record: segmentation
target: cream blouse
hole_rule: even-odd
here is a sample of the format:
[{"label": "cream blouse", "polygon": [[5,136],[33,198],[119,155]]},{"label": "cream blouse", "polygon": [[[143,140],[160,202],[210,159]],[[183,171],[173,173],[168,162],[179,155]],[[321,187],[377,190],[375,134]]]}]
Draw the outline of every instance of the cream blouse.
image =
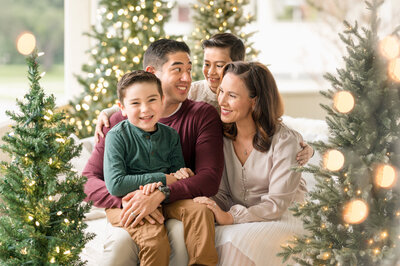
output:
[{"label": "cream blouse", "polygon": [[300,143],[302,139],[301,135],[295,131],[282,124],[273,137],[270,149],[264,153],[253,149],[243,166],[235,154],[232,140],[224,137],[224,148],[225,166],[219,191],[213,198],[223,210],[228,211],[234,217],[234,223],[240,223],[255,222],[279,219],[293,201],[303,201],[306,190],[305,182],[300,173],[292,171],[290,167],[298,166],[296,159],[296,154],[301,150]]}]

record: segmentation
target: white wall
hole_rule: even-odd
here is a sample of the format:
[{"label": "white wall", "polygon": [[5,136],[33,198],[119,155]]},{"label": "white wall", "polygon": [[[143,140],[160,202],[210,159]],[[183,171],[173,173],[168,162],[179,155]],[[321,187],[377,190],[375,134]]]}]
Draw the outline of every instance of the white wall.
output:
[{"label": "white wall", "polygon": [[84,90],[78,82],[75,75],[81,75],[82,73],[81,69],[83,64],[88,63],[89,55],[85,52],[91,47],[91,40],[83,34],[90,31],[90,27],[95,21],[95,17],[97,6],[97,0],[67,0],[64,1],[65,15],[65,31],[64,64],[65,86],[66,98],[70,99],[79,94]]}]

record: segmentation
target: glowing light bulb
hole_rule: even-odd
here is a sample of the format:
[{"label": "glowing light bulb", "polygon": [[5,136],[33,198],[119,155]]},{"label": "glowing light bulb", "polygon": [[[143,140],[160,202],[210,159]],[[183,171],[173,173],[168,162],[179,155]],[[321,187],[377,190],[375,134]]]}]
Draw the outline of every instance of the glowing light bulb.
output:
[{"label": "glowing light bulb", "polygon": [[329,253],[331,252],[324,252],[323,255],[323,260],[325,260],[329,259],[331,254]]},{"label": "glowing light bulb", "polygon": [[22,32],[17,38],[16,44],[18,52],[23,55],[28,55],[32,53],[36,46],[36,39],[34,35],[32,33],[28,32]]},{"label": "glowing light bulb", "polygon": [[390,165],[386,164],[382,164],[377,167],[375,173],[375,184],[380,187],[385,188],[389,188],[393,186],[394,185],[397,178],[396,172],[395,168]]},{"label": "glowing light bulb", "polygon": [[324,167],[331,171],[337,171],[341,169],[343,167],[344,163],[344,156],[340,151],[333,149],[326,152],[323,157],[323,163]]},{"label": "glowing light bulb", "polygon": [[362,200],[358,199],[351,201],[345,205],[343,214],[343,218],[346,223],[353,224],[357,224],[361,223],[367,218],[369,211],[367,204]]},{"label": "glowing light bulb", "polygon": [[389,75],[391,78],[397,82],[400,82],[400,58],[396,58],[396,59],[391,60],[388,67]]},{"label": "glowing light bulb", "polygon": [[333,98],[334,103],[333,104],[336,110],[341,113],[347,113],[351,111],[354,108],[355,102],[353,95],[350,92],[346,91],[338,91],[334,96],[334,100]]},{"label": "glowing light bulb", "polygon": [[399,55],[400,51],[400,43],[398,39],[394,36],[390,36],[392,35],[388,36],[387,36],[380,42],[379,47],[382,54],[382,55],[388,59],[393,59],[397,57]]}]

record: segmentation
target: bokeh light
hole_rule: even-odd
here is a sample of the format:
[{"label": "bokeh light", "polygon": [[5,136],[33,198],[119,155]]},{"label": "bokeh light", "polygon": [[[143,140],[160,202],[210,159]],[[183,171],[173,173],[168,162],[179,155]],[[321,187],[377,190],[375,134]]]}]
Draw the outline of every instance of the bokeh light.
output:
[{"label": "bokeh light", "polygon": [[32,33],[28,32],[24,32],[20,34],[17,39],[16,44],[18,52],[22,54],[23,55],[28,55],[32,53],[36,46],[36,39],[34,35]]},{"label": "bokeh light", "polygon": [[344,163],[344,156],[340,151],[333,149],[326,152],[323,157],[323,164],[325,168],[331,171],[337,171],[341,169],[343,167]]},{"label": "bokeh light", "polygon": [[391,78],[397,82],[400,82],[400,58],[396,58],[396,59],[391,60],[389,64],[389,70],[388,68],[390,78]]},{"label": "bokeh light", "polygon": [[334,100],[333,98],[334,103],[333,103],[336,110],[341,113],[347,113],[351,111],[354,108],[355,102],[353,95],[350,92],[346,91],[338,91],[334,96]]},{"label": "bokeh light", "polygon": [[375,173],[375,184],[380,187],[385,188],[389,188],[393,186],[394,185],[397,178],[396,172],[395,168],[390,165],[386,164],[382,164],[377,167]]},{"label": "bokeh light", "polygon": [[349,202],[345,205],[343,214],[343,218],[346,223],[351,224],[357,224],[361,223],[367,218],[369,211],[368,205],[362,200],[358,199]]},{"label": "bokeh light", "polygon": [[382,55],[388,59],[392,59],[396,58],[399,54],[400,50],[400,43],[397,37],[389,35],[390,36],[386,36],[383,40],[381,40],[379,45]]}]

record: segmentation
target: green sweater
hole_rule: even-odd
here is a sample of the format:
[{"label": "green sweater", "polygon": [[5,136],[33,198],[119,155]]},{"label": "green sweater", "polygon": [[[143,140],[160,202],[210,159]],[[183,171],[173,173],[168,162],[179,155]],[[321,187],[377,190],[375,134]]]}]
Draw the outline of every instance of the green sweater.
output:
[{"label": "green sweater", "polygon": [[104,177],[107,188],[112,195],[120,197],[138,189],[140,185],[161,181],[166,186],[166,174],[173,173],[185,166],[178,133],[174,129],[157,122],[157,131],[149,133],[142,130],[132,124],[128,120],[124,120],[112,128],[106,136],[105,142],[104,163]]}]

